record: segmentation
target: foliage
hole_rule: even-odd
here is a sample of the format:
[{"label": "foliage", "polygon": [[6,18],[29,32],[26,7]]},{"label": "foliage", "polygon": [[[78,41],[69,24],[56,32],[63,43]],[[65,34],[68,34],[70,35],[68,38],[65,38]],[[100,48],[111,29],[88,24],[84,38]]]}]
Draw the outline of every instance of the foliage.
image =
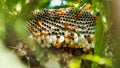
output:
[{"label": "foliage", "polygon": [[107,58],[101,58],[101,57],[97,55],[93,55],[87,54],[89,55],[82,55],[81,58],[85,60],[89,60],[97,63],[101,65],[105,65],[110,66],[112,65],[112,61]]}]

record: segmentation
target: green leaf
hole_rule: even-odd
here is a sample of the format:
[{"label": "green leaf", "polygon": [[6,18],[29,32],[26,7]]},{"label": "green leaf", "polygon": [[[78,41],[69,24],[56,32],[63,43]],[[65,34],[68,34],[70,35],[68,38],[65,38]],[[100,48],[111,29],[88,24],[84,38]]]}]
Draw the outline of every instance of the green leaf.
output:
[{"label": "green leaf", "polygon": [[73,59],[68,63],[68,67],[71,68],[82,68],[80,66],[81,64],[81,60],[77,59],[73,58],[75,59]]},{"label": "green leaf", "polygon": [[38,9],[39,7],[39,9],[44,8],[48,8],[49,4],[50,4],[50,0],[40,0],[39,3]]},{"label": "green leaf", "polygon": [[95,62],[101,65],[113,66],[112,65],[112,61],[111,60],[107,58],[103,58],[97,55],[93,55],[90,54],[86,55],[82,55],[81,59],[93,61],[91,62]]}]

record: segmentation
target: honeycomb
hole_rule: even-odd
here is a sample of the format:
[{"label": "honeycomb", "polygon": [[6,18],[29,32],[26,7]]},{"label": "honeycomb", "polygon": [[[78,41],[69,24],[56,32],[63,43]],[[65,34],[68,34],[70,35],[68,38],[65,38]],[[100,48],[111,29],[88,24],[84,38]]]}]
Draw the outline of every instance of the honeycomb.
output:
[{"label": "honeycomb", "polygon": [[37,10],[33,11],[28,19],[27,24],[28,31],[30,32],[30,38],[31,38],[38,42],[41,47],[49,47],[53,46],[57,48],[62,48],[66,47],[71,48],[82,48],[84,52],[85,51],[95,47],[94,41],[95,37],[95,29],[97,14],[86,9],[80,7],[79,9],[75,9],[74,7],[70,7],[66,8],[54,9],[49,9],[43,8],[45,9]]}]

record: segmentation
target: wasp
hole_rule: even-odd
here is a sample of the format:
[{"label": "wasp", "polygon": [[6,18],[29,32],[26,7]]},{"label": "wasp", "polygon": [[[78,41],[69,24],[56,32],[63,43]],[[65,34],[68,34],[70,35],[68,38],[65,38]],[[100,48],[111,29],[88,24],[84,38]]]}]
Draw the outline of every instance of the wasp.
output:
[{"label": "wasp", "polygon": [[60,39],[58,37],[55,42],[55,46],[58,48],[62,47],[61,46]]},{"label": "wasp", "polygon": [[67,12],[64,10],[60,10],[62,11],[57,11],[56,13],[58,17],[62,16]]},{"label": "wasp", "polygon": [[69,34],[65,34],[64,36],[65,40],[66,38],[71,39],[73,37]]},{"label": "wasp", "polygon": [[34,25],[30,25],[29,24],[28,29],[32,30],[31,29],[35,28],[35,26]]},{"label": "wasp", "polygon": [[77,14],[76,19],[77,19],[82,16],[83,12],[81,12]]},{"label": "wasp", "polygon": [[74,25],[75,26],[71,26],[70,30],[72,30],[72,31],[78,28],[78,27]]},{"label": "wasp", "polygon": [[44,27],[41,21],[39,20],[38,19],[37,24],[41,27],[39,28],[43,28]]},{"label": "wasp", "polygon": [[37,32],[32,35],[35,37],[37,37],[41,35],[41,33],[39,32]]},{"label": "wasp", "polygon": [[67,20],[64,24],[65,28],[65,30],[67,30],[69,25],[69,22]]},{"label": "wasp", "polygon": [[92,43],[93,39],[89,34],[87,37],[86,35],[86,38],[88,42],[88,43]]}]

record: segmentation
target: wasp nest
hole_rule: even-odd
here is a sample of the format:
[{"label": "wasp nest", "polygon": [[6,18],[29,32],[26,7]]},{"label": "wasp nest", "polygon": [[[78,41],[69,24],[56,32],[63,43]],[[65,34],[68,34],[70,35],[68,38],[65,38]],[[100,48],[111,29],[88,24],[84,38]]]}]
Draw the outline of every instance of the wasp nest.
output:
[{"label": "wasp nest", "polygon": [[83,8],[80,8],[76,10],[74,7],[70,7],[68,8],[52,9],[44,9],[33,11],[29,18],[27,22],[28,26],[27,27],[31,35],[30,36],[31,38],[36,40],[40,45],[42,47],[49,47],[53,46],[57,48],[65,47],[72,48],[82,48],[84,52],[85,51],[95,47],[94,41],[95,35],[95,29],[97,14],[94,13],[90,11]]}]

